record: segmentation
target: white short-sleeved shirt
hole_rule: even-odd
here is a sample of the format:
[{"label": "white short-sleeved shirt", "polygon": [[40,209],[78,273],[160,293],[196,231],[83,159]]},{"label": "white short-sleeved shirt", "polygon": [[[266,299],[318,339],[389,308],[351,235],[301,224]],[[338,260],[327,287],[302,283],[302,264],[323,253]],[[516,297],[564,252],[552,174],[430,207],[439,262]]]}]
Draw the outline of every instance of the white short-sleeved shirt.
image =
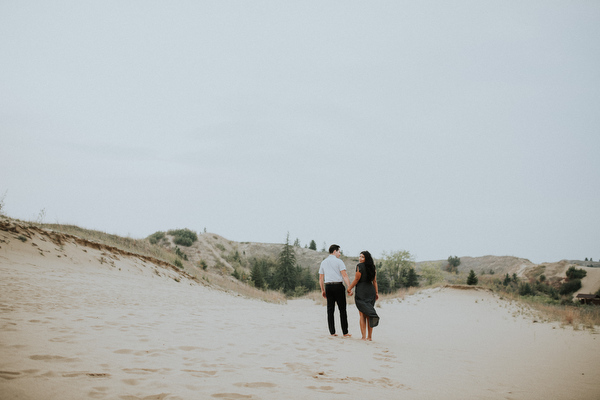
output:
[{"label": "white short-sleeved shirt", "polygon": [[346,270],[346,267],[343,261],[336,257],[336,256],[332,254],[322,261],[320,265],[319,274],[324,274],[324,283],[343,282],[341,271]]}]

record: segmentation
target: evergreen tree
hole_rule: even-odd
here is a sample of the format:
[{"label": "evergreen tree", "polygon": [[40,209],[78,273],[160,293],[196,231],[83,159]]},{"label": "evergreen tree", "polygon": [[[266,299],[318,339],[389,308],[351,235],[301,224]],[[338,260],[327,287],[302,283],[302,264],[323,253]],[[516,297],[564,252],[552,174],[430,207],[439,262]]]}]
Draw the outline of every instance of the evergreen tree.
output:
[{"label": "evergreen tree", "polygon": [[467,279],[467,284],[470,285],[475,285],[478,283],[478,279],[474,271],[472,270],[471,269]]},{"label": "evergreen tree", "polygon": [[254,286],[260,289],[264,289],[266,284],[265,279],[263,268],[263,264],[262,266],[260,261],[254,260],[252,264],[251,271],[251,279],[254,284]]},{"label": "evergreen tree", "polygon": [[277,270],[275,275],[276,287],[283,290],[286,293],[292,293],[297,283],[297,279],[296,256],[293,247],[289,242],[289,234],[288,232],[284,246],[279,256]]},{"label": "evergreen tree", "polygon": [[509,273],[507,273],[504,279],[503,284],[504,286],[508,286],[511,282],[511,280],[508,274]]},{"label": "evergreen tree", "polygon": [[531,296],[535,294],[531,286],[528,282],[524,283],[521,283],[519,286],[519,295],[524,296]]},{"label": "evergreen tree", "polygon": [[418,287],[419,285],[418,281],[419,277],[416,272],[414,267],[410,266],[408,269],[406,276],[405,286],[408,287]]},{"label": "evergreen tree", "polygon": [[310,291],[315,290],[317,286],[317,281],[313,275],[308,268],[302,268],[299,275],[300,275],[300,285],[304,287]]},{"label": "evergreen tree", "polygon": [[317,251],[315,250],[317,250],[317,246],[315,241],[313,240],[311,240],[309,247],[309,249]]}]

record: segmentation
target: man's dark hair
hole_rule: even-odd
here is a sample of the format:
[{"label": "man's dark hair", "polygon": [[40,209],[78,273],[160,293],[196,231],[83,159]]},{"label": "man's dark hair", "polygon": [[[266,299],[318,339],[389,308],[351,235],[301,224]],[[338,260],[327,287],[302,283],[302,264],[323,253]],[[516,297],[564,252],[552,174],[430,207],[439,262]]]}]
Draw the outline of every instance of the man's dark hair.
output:
[{"label": "man's dark hair", "polygon": [[340,246],[335,244],[332,244],[329,248],[329,254],[331,254],[336,251],[340,249]]}]

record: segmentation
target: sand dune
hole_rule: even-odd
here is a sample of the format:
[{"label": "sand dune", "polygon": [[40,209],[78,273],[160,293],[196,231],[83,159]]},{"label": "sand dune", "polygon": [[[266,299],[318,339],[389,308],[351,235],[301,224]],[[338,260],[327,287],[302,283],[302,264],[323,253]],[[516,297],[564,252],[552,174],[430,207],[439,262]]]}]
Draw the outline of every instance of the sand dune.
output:
[{"label": "sand dune", "polygon": [[244,298],[206,287],[168,268],[130,255],[120,255],[69,241],[58,244],[40,234],[30,234],[26,241],[17,240],[18,232],[0,231],[0,399],[309,399],[356,398],[381,399],[598,399],[600,394],[600,340],[596,334],[538,322],[515,306],[488,292],[439,289],[425,291],[401,301],[382,303],[378,311],[382,319],[374,334],[374,342],[359,341],[358,314],[353,305],[349,309],[353,339],[329,338],[324,307],[309,300],[294,300],[282,305]]}]

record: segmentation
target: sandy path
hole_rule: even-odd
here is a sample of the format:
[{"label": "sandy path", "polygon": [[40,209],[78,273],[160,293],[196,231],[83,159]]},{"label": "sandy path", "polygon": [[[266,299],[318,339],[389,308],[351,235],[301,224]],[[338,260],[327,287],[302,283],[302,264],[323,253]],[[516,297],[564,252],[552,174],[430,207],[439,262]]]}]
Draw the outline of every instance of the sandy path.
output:
[{"label": "sandy path", "polygon": [[166,275],[158,276],[151,266],[125,259],[100,264],[91,250],[86,252],[87,261],[66,247],[67,259],[13,251],[5,245],[0,252],[0,399],[308,399],[355,398],[452,399],[599,399],[600,389],[600,338],[588,331],[576,331],[548,323],[534,323],[532,317],[518,315],[519,309],[487,292],[444,289],[423,292],[406,300],[382,304],[378,311],[382,319],[371,343],[360,341],[356,308],[349,306],[352,339],[332,338],[327,335],[325,308],[308,300],[294,300],[283,306],[241,298]]}]

